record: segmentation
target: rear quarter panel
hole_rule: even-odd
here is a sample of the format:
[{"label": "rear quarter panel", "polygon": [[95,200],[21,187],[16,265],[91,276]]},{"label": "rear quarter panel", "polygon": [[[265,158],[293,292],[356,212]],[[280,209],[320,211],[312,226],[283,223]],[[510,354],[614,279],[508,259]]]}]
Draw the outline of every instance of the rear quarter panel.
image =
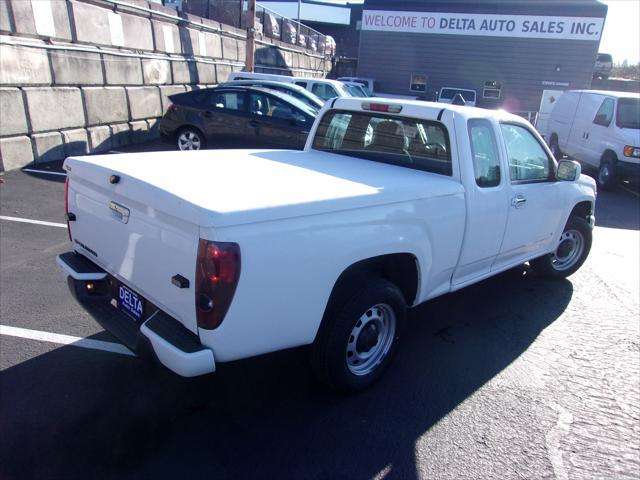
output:
[{"label": "rear quarter panel", "polygon": [[465,206],[463,192],[440,197],[278,221],[202,231],[201,236],[221,241],[234,241],[240,244],[242,259],[240,281],[228,314],[220,327],[213,331],[199,330],[202,342],[212,348],[218,361],[227,361],[312,343],[322,319],[328,299],[337,279],[346,268],[360,260],[391,253],[411,253],[419,264],[419,286],[416,303],[448,291],[452,272],[457,262],[464,229]]}]

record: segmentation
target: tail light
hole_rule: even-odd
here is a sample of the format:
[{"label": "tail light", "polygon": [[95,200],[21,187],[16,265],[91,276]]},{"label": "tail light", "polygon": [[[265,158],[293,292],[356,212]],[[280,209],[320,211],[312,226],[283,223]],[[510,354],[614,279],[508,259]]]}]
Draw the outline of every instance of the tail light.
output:
[{"label": "tail light", "polygon": [[68,174],[65,180],[65,216],[67,227],[69,239],[72,243],[72,237],[70,229],[69,214],[68,201],[69,181],[69,177]]},{"label": "tail light", "polygon": [[229,242],[216,242],[200,239],[199,243],[195,276],[196,284],[195,298],[197,322],[199,327],[205,329],[215,329],[222,323],[232,301],[240,275],[241,261],[240,249],[238,244]]},{"label": "tail light", "polygon": [[177,108],[175,104],[174,103],[170,103],[167,108],[167,113],[175,111]]}]

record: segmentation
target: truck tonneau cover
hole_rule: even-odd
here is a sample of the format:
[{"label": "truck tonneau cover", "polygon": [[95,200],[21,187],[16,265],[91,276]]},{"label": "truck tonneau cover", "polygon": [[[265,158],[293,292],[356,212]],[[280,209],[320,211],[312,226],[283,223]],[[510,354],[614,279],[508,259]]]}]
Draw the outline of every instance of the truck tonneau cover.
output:
[{"label": "truck tonneau cover", "polygon": [[[155,152],[77,157],[69,157],[64,164],[71,176],[107,188],[115,187],[123,196],[203,227],[221,227],[317,214],[462,192],[462,186],[451,178],[416,170],[318,151],[256,150],[208,150],[188,152]],[[119,185],[109,185],[108,178],[114,174],[121,175]]]}]

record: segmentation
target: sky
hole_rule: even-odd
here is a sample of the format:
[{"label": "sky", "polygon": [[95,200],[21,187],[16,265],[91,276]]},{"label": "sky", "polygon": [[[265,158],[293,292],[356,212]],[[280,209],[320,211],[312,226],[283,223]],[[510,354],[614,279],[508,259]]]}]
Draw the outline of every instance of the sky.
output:
[{"label": "sky", "polygon": [[638,64],[640,60],[640,0],[600,0],[608,6],[608,11],[602,36],[599,51],[603,53],[608,53],[612,55],[614,64],[620,64],[626,59],[629,64]]}]

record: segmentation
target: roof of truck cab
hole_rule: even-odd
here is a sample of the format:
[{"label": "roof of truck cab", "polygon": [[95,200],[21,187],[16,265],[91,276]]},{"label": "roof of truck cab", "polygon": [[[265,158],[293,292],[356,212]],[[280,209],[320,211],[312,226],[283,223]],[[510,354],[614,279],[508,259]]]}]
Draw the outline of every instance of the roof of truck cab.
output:
[{"label": "roof of truck cab", "polygon": [[430,119],[437,119],[440,115],[440,111],[451,111],[466,118],[495,118],[505,121],[524,121],[522,117],[515,115],[503,110],[492,110],[475,107],[465,106],[417,100],[411,100],[392,98],[371,97],[366,99],[340,97],[328,102],[331,109],[341,109],[361,111],[369,111],[362,108],[362,103],[397,105],[403,107],[402,111],[396,115]]}]

